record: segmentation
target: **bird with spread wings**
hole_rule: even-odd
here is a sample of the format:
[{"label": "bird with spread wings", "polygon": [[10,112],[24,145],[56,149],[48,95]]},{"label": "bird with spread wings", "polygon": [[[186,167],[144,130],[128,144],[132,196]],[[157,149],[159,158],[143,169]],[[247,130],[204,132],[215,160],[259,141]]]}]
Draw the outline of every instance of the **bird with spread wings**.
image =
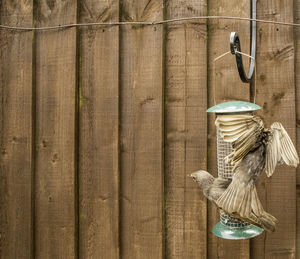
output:
[{"label": "bird with spread wings", "polygon": [[231,143],[232,147],[232,152],[225,158],[225,162],[234,166],[233,171],[232,179],[215,178],[205,171],[199,171],[192,174],[193,179],[197,182],[203,190],[204,195],[210,200],[214,202],[219,208],[230,215],[235,216],[251,223],[262,227],[267,230],[271,231],[275,231],[276,218],[264,210],[256,192],[255,182],[263,171],[269,178],[274,173],[276,165],[284,163],[290,166],[296,167],[300,161],[296,150],[288,134],[280,122],[273,123],[269,129],[265,128],[262,119],[258,116],[247,114],[232,114],[230,115],[218,115],[215,122],[221,136],[225,142]]}]

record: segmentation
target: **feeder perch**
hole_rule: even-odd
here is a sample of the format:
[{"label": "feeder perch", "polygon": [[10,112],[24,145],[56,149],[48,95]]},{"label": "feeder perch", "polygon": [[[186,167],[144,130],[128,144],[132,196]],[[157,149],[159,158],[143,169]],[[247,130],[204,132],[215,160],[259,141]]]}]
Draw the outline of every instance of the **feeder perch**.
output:
[{"label": "feeder perch", "polygon": [[[228,215],[223,211],[220,211],[220,222],[216,224],[212,230],[213,234],[221,238],[235,240],[251,238],[260,235],[264,230],[249,223],[236,218],[234,218]],[[246,114],[252,113],[256,110],[258,110],[262,108],[255,104],[247,102],[239,101],[233,101],[229,102],[221,103],[212,107],[206,111],[210,113],[214,113],[218,115],[223,114]],[[217,150],[218,172],[218,177],[225,178],[232,178],[232,174],[233,166],[226,164],[224,158],[231,153],[232,149],[230,143],[226,143],[222,138],[217,127]]]}]

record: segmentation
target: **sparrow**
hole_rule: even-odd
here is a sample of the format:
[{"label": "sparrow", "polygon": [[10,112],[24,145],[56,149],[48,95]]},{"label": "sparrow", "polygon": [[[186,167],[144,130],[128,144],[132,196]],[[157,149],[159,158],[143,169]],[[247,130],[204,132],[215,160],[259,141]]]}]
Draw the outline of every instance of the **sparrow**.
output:
[{"label": "sparrow", "polygon": [[[277,164],[285,163],[290,166],[296,167],[299,163],[299,158],[296,150],[288,134],[280,122],[274,122],[269,129],[264,127],[262,119],[258,116],[249,114],[245,115],[238,114],[230,115],[218,115],[215,122],[221,136],[225,142],[231,143],[232,151],[225,159],[226,163],[234,166],[232,171],[233,175],[230,183],[220,196],[220,187],[217,188],[218,198],[213,200],[218,207],[226,213],[230,215],[235,215],[240,218],[251,223],[253,220],[267,230],[274,231],[275,227],[277,221],[275,217],[265,211],[260,201],[254,184],[263,171],[268,177],[272,176],[275,170]],[[201,176],[197,181],[200,186],[199,181],[204,181]],[[205,176],[205,182],[208,182]]]}]

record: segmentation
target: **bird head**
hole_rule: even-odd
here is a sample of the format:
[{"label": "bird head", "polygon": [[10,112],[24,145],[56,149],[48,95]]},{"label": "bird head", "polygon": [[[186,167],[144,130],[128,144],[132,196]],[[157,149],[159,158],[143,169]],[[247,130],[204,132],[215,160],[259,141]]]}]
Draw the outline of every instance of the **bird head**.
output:
[{"label": "bird head", "polygon": [[199,184],[202,189],[211,185],[214,181],[214,177],[209,173],[203,170],[200,170],[195,172],[191,174],[190,175],[190,176],[193,180]]}]

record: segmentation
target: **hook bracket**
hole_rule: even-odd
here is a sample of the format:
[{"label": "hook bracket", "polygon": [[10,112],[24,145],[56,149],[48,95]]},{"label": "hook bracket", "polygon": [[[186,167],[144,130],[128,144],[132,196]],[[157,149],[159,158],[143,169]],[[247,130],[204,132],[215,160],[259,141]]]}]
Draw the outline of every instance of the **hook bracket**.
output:
[{"label": "hook bracket", "polygon": [[[241,79],[244,83],[248,83],[250,82],[254,72],[255,65],[256,43],[256,21],[252,19],[251,23],[251,57],[248,75],[246,75],[244,68],[241,54],[236,51],[241,52],[241,46],[239,36],[237,32],[231,32],[230,37],[230,50],[232,54],[236,56],[236,61],[239,74]],[[256,1],[258,0],[251,0],[251,18],[256,20]]]}]

